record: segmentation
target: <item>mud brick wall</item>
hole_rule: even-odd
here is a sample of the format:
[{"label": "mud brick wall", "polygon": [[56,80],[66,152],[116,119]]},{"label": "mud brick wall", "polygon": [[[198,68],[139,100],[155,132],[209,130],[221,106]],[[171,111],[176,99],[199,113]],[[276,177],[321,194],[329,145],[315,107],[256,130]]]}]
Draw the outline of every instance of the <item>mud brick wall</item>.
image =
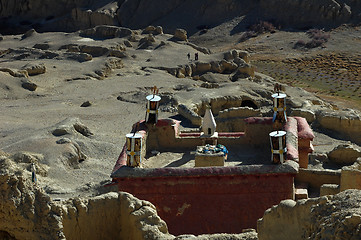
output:
[{"label": "mud brick wall", "polygon": [[281,200],[293,198],[293,180],[294,174],[284,173],[278,173],[276,174],[260,174],[220,176],[187,176],[136,178],[118,178],[117,180],[119,191],[129,192],[141,199],[147,200],[151,202],[156,206],[159,216],[166,221],[170,233],[176,235],[188,233],[196,234],[213,233],[240,233],[242,229],[249,228],[256,228],[257,220],[263,216],[265,210],[279,203]]}]

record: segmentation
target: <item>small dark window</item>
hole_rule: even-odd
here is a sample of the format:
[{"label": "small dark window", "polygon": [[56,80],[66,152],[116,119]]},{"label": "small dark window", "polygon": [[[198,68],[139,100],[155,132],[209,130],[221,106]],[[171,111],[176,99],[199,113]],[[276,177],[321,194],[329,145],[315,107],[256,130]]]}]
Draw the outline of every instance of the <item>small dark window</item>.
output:
[{"label": "small dark window", "polygon": [[211,133],[211,128],[208,128],[208,135],[212,134]]}]

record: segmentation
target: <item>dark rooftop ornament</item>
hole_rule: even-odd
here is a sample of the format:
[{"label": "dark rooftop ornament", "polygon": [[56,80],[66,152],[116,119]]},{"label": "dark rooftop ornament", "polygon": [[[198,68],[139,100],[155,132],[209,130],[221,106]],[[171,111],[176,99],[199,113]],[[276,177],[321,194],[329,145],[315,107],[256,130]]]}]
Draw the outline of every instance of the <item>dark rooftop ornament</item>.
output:
[{"label": "dark rooftop ornament", "polygon": [[274,105],[273,108],[274,113],[273,116],[273,122],[274,130],[282,130],[283,125],[287,122],[286,109],[286,99],[287,95],[285,93],[281,93],[280,90],[281,90],[281,86],[278,84],[276,84],[275,87],[275,91],[277,91],[278,92],[272,95]]},{"label": "dark rooftop ornament", "polygon": [[157,95],[155,95],[159,93],[159,89],[155,86],[152,88],[153,94],[149,95],[146,97],[147,101],[147,106],[145,120],[146,123],[156,124],[158,120],[158,110],[161,98],[161,97]]}]

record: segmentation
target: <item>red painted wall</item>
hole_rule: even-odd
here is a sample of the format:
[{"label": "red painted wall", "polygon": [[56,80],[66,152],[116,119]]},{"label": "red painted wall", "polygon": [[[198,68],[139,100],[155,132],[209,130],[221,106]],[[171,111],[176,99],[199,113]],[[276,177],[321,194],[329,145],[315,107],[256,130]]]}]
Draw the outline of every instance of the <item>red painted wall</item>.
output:
[{"label": "red painted wall", "polygon": [[170,233],[176,235],[188,233],[197,235],[208,233],[240,233],[242,229],[248,228],[252,228],[256,229],[257,220],[263,216],[265,210],[285,199],[293,198],[293,180],[294,174],[280,173],[275,174],[244,175],[224,176],[203,176],[199,177],[193,176],[171,177],[127,178],[118,178],[114,179],[118,184],[119,190],[131,193],[137,197],[152,202],[157,208],[158,213],[161,218],[166,221]]}]

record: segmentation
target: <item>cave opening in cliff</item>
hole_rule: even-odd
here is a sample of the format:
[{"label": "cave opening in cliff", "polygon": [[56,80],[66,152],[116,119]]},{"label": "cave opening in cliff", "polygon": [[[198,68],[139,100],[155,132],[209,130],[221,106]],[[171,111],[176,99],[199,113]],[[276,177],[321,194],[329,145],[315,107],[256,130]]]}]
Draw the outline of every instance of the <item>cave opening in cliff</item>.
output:
[{"label": "cave opening in cliff", "polygon": [[254,109],[258,109],[258,107],[253,101],[249,100],[243,100],[241,104],[241,107],[249,107]]}]

